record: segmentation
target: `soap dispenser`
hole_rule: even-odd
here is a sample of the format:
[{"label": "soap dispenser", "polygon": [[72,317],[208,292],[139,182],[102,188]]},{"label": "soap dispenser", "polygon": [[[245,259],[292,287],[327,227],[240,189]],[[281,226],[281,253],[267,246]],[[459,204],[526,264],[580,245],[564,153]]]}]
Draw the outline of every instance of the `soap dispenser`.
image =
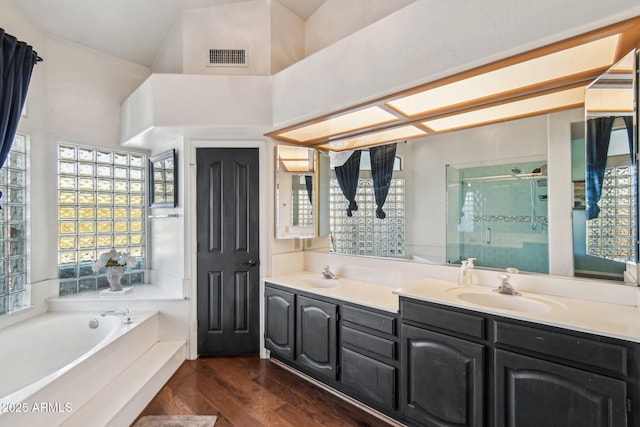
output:
[{"label": "soap dispenser", "polygon": [[475,268],[474,262],[477,258],[468,258],[467,263],[467,269],[468,285],[475,285],[476,283],[475,272],[474,268]]},{"label": "soap dispenser", "polygon": [[469,285],[468,274],[468,261],[464,260],[463,259],[458,278],[458,285],[461,286],[465,286]]}]

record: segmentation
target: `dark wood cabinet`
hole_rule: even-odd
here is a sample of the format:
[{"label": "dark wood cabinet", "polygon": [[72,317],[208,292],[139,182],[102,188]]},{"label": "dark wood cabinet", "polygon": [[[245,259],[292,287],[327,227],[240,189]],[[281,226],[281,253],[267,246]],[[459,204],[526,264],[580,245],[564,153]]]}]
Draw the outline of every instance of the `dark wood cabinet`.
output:
[{"label": "dark wood cabinet", "polygon": [[333,381],[337,379],[337,319],[338,305],[298,295],[296,307],[296,358],[298,363],[309,373],[314,376],[319,376]]},{"label": "dark wood cabinet", "polygon": [[380,411],[392,416],[399,416],[398,407],[398,369],[397,318],[395,314],[381,312],[377,310],[349,305],[342,305],[341,337],[340,341],[341,347],[341,384],[344,390],[350,395]]},{"label": "dark wood cabinet", "polygon": [[342,372],[341,379],[343,387],[359,400],[385,412],[396,410],[397,382],[397,369],[393,366],[370,357],[345,347],[341,348],[341,360]]},{"label": "dark wood cabinet", "polygon": [[295,294],[274,288],[265,287],[265,346],[273,354],[290,360],[294,360],[295,352],[294,340],[295,338]]},{"label": "dark wood cabinet", "polygon": [[495,351],[495,413],[496,427],[614,427],[627,426],[627,385],[625,381],[615,379],[527,356],[500,350]]},{"label": "dark wood cabinet", "polygon": [[410,420],[425,426],[467,426],[480,427],[484,425],[484,357],[485,349],[483,345],[463,340],[439,333],[403,324],[401,333],[403,346],[402,353],[403,396],[402,401],[402,409],[405,416]]},{"label": "dark wood cabinet", "polygon": [[371,308],[277,285],[268,284],[265,288],[265,346],[275,358],[341,392],[409,426],[446,427],[640,427],[637,409],[640,405],[640,344],[436,303],[401,297],[399,314]]},{"label": "dark wood cabinet", "polygon": [[409,425],[426,426],[567,427],[613,427],[640,426],[633,408],[638,407],[640,388],[640,374],[639,345],[630,342],[474,311],[401,297],[401,410]]}]

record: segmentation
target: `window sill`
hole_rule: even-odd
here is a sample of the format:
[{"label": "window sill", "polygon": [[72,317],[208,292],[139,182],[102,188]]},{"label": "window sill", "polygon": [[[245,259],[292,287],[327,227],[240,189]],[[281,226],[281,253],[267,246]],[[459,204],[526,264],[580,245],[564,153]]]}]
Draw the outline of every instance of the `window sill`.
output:
[{"label": "window sill", "polygon": [[177,292],[171,292],[161,287],[150,284],[138,285],[133,286],[133,292],[125,295],[109,295],[111,296],[100,295],[100,291],[92,291],[70,294],[60,297],[49,298],[47,301],[51,302],[72,301],[177,301],[186,300],[185,296]]}]

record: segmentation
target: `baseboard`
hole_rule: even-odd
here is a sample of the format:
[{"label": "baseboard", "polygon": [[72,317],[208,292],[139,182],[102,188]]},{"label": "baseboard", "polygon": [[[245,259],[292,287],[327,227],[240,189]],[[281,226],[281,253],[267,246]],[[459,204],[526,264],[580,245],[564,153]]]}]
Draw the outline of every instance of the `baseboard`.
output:
[{"label": "baseboard", "polygon": [[332,388],[321,382],[297,370],[274,358],[270,358],[269,361],[306,380],[349,403],[370,414],[395,427],[406,427],[405,425],[390,417],[376,410],[341,392]]}]

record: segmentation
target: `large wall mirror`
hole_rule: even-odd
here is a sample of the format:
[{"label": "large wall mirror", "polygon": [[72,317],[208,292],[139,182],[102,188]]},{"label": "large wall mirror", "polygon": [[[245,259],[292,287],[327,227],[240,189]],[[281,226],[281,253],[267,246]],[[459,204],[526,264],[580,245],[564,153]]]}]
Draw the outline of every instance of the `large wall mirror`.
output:
[{"label": "large wall mirror", "polygon": [[[580,251],[580,238],[586,246],[585,199],[584,123],[581,108],[569,113],[562,111],[395,143],[395,162],[384,205],[386,219],[376,217],[376,197],[369,157],[370,148],[362,150],[355,199],[359,207],[348,215],[350,201],[340,187],[334,165],[319,172],[319,184],[329,187],[329,202],[320,202],[318,218],[330,218],[330,250],[335,253],[383,257],[458,266],[462,259],[474,257],[479,268],[500,269],[513,266],[524,272],[545,273],[611,279],[611,283],[623,283],[626,259],[636,261],[637,253],[607,261],[620,264],[614,273],[600,269],[592,255],[572,254],[572,250]],[[625,118],[613,120],[609,165],[619,167],[620,182],[629,184],[627,199],[616,206],[631,225],[627,233],[637,235],[637,178],[631,154],[636,152],[623,137],[628,152],[620,154],[614,147],[621,146],[613,140],[626,135]],[[554,230],[573,230],[574,242],[565,242],[567,255],[575,259],[575,268],[559,273],[549,268]],[[568,130],[580,126],[582,147],[574,163],[564,154],[574,148]],[[574,216],[558,213],[551,208],[552,203],[566,205],[569,211],[573,208]],[[633,118],[633,133],[637,132],[637,112],[631,111],[621,116]],[[562,173],[550,174],[549,160],[563,158],[554,164]],[[638,240],[629,234],[628,238],[634,248]],[[320,154],[321,159],[336,156],[329,152]],[[571,174],[571,167],[581,169],[576,177]],[[638,59],[634,53],[632,64]],[[556,141],[567,141],[564,146]]]},{"label": "large wall mirror", "polygon": [[637,246],[638,237],[637,146],[636,80],[638,55],[635,50],[627,55],[591,84],[587,89],[585,99],[585,136],[586,158],[585,191],[586,251],[587,256],[605,259],[599,262],[609,266],[608,270],[613,272],[626,270],[626,262],[636,263],[638,259]]},{"label": "large wall mirror", "polygon": [[149,205],[151,208],[162,207],[173,207],[177,206],[177,189],[176,150],[173,149],[149,158]]}]

